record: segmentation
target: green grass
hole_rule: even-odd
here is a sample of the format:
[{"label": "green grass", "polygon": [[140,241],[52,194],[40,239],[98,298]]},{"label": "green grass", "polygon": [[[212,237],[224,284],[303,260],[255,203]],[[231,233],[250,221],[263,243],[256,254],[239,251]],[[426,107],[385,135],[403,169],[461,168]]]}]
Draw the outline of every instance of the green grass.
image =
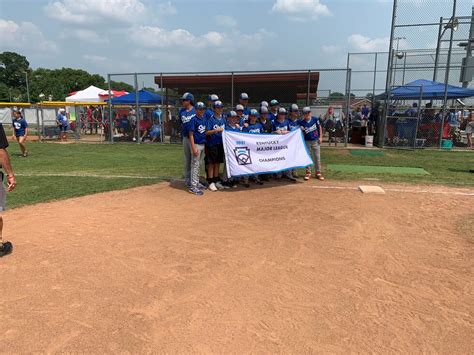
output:
[{"label": "green grass", "polygon": [[406,174],[422,175],[429,174],[427,171],[421,168],[405,167],[378,166],[355,165],[338,164],[327,164],[327,170],[340,172],[347,173],[354,173],[377,174],[391,174],[395,175]]},{"label": "green grass", "polygon": [[[182,172],[182,148],[178,145],[117,144],[113,145],[89,144],[71,144],[29,143],[30,157],[20,159],[18,146],[13,142],[9,150],[15,171],[18,175],[18,189],[9,195],[8,202],[10,208],[36,203],[90,194],[100,192],[146,185],[181,176]],[[322,153],[323,168],[328,164],[340,164],[360,166],[412,167],[425,169],[430,175],[410,175],[389,173],[324,171],[328,180],[349,180],[374,178],[389,182],[427,183],[474,187],[474,175],[467,172],[474,167],[474,152],[434,151],[412,151],[384,150],[384,156],[351,155],[348,150],[323,148]],[[57,174],[74,176],[43,176]],[[150,177],[148,180],[137,177]],[[80,175],[99,175],[89,177]]]}]

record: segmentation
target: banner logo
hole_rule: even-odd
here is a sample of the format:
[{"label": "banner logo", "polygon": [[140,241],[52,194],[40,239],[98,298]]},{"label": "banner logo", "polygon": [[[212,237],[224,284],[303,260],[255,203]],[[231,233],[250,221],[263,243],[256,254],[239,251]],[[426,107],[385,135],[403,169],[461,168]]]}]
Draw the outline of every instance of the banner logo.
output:
[{"label": "banner logo", "polygon": [[235,156],[238,164],[241,165],[251,165],[252,163],[251,157],[250,154],[250,149],[247,147],[236,147],[234,150]]}]

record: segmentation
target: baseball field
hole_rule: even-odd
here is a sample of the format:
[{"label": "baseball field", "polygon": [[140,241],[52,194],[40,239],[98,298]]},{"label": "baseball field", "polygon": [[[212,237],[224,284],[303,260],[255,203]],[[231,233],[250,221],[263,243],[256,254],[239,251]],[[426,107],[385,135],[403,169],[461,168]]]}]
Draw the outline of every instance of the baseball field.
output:
[{"label": "baseball field", "polygon": [[[349,352],[402,353],[470,353],[474,347],[474,174],[474,154],[470,152],[407,151],[385,150],[370,152],[323,148],[322,157],[326,180],[292,184],[276,181],[263,185],[193,196],[185,191],[179,178],[182,169],[180,146],[56,144],[30,143],[30,158],[20,158],[14,145],[10,151],[18,179],[18,190],[8,195],[10,209],[4,214],[6,239],[13,241],[14,252],[0,259],[0,352],[15,353],[151,353],[345,353]],[[358,185],[381,185],[386,194],[361,194]]]}]

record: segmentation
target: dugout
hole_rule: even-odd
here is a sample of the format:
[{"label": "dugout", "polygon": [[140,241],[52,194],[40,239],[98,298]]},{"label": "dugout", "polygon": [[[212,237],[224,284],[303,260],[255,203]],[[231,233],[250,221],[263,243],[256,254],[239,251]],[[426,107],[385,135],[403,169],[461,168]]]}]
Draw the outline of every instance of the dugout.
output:
[{"label": "dugout", "polygon": [[206,102],[208,95],[215,92],[224,103],[233,107],[238,101],[238,97],[241,92],[245,92],[249,95],[251,103],[255,104],[263,100],[270,100],[274,98],[278,99],[280,103],[294,103],[303,98],[308,106],[310,102],[310,98],[313,99],[317,91],[320,75],[319,71],[305,71],[259,72],[245,72],[198,74],[191,74],[187,73],[179,74],[164,74],[155,76],[154,81],[160,87],[167,89],[171,89],[181,95],[185,92],[192,92],[197,99]]}]

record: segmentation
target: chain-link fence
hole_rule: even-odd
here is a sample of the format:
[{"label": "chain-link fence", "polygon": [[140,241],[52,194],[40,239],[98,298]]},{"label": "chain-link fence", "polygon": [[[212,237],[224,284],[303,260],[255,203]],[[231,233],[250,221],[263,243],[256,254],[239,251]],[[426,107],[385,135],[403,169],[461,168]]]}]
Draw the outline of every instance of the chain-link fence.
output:
[{"label": "chain-link fence", "polygon": [[[386,64],[388,69],[386,77],[385,89],[388,93],[383,104],[383,121],[384,129],[379,131],[379,142],[385,146],[418,148],[431,147],[438,148],[467,147],[467,135],[464,127],[469,117],[469,110],[474,106],[474,100],[463,92],[448,85],[470,89],[474,88],[472,80],[474,69],[472,50],[474,43],[474,8],[471,0],[434,1],[430,0],[417,1],[399,0],[394,2],[394,10],[390,48]],[[419,95],[404,95],[400,93],[411,89],[420,91]],[[431,90],[437,85],[440,90]]]},{"label": "chain-link fence", "polygon": [[[109,74],[109,80],[126,82],[135,87],[130,97],[112,99],[109,106],[105,109],[109,124],[112,128],[112,135],[105,134],[110,142],[167,143],[181,142],[181,124],[177,117],[181,106],[180,97],[184,92],[193,92],[196,102],[201,101],[210,107],[209,95],[216,94],[223,103],[226,111],[233,110],[238,103],[246,107],[259,109],[262,101],[278,100],[279,106],[287,108],[295,103],[300,107],[311,106],[313,111],[320,116],[324,125],[329,127],[326,139],[342,143],[346,142],[347,132],[345,119],[348,115],[348,85],[351,70],[345,69],[319,69],[297,70],[263,71],[162,73]],[[248,93],[249,100],[240,100],[240,93]],[[327,114],[330,106],[334,109],[331,114]]]}]

